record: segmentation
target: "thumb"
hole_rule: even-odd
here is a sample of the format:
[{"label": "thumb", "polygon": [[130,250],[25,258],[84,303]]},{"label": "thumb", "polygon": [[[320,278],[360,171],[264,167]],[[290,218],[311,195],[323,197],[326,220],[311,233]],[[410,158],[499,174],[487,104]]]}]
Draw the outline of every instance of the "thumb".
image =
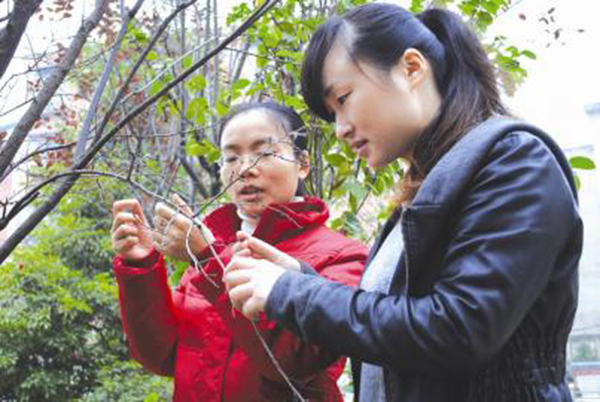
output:
[{"label": "thumb", "polygon": [[171,198],[172,202],[176,205],[181,212],[191,217],[193,216],[193,212],[191,209],[179,195],[175,194],[173,194]]},{"label": "thumb", "polygon": [[135,216],[139,223],[143,225],[147,225],[146,219],[141,205],[137,200],[136,202],[132,204],[131,209],[131,213]]}]

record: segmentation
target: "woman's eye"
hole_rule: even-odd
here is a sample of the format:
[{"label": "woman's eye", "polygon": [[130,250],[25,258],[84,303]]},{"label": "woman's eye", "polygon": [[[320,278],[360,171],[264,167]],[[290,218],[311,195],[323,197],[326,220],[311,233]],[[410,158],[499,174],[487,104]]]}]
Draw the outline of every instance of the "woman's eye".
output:
[{"label": "woman's eye", "polygon": [[343,105],[347,99],[350,93],[345,93],[347,94],[342,95],[337,98],[337,101],[339,105]]},{"label": "woman's eye", "polygon": [[267,158],[275,155],[277,154],[273,151],[269,151],[265,150],[266,151],[262,151],[258,156],[257,154],[257,159],[262,158]]},{"label": "woman's eye", "polygon": [[231,155],[229,156],[225,156],[224,159],[225,163],[229,164],[236,163],[238,160],[239,159],[237,155]]}]

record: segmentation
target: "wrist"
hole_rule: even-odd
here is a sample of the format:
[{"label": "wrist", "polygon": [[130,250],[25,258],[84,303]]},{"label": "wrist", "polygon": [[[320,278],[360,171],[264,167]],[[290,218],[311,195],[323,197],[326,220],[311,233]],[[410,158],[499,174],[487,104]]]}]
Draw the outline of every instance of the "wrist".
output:
[{"label": "wrist", "polygon": [[138,259],[131,259],[124,257],[123,258],[125,261],[126,265],[133,267],[140,268],[149,268],[155,265],[158,261],[159,253],[154,247],[146,256]]}]

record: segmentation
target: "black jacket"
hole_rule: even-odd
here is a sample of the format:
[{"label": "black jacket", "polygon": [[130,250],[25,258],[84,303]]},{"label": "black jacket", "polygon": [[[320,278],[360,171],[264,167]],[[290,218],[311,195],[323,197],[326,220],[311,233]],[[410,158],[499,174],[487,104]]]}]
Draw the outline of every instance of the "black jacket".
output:
[{"label": "black jacket", "polygon": [[[369,292],[329,282],[319,276],[288,272],[278,280],[267,302],[267,313],[310,342],[319,343],[354,359],[354,375],[361,360],[383,366],[387,400],[404,402],[473,401],[570,401],[570,395],[565,380],[565,347],[576,309],[578,286],[577,268],[582,246],[582,223],[578,214],[575,185],[569,165],[558,146],[543,132],[524,123],[496,117],[478,126],[457,143],[432,169],[409,208],[396,212],[386,224],[372,251],[373,256],[401,214],[405,248],[395,272],[389,294]],[[355,387],[361,379],[355,374]]]}]

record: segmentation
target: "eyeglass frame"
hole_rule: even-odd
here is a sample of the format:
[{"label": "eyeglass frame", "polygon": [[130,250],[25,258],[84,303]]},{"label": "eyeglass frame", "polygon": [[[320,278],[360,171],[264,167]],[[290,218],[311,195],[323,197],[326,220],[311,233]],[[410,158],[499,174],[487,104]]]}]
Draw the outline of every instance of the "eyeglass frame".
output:
[{"label": "eyeglass frame", "polygon": [[[296,147],[293,141],[279,141],[275,142],[269,141],[266,149],[262,149],[258,152],[239,154],[235,154],[226,156],[222,154],[217,162],[221,169],[230,169],[228,170],[238,169],[243,166],[243,162],[248,161],[250,167],[263,164],[270,158],[274,157],[291,162],[297,162],[297,157],[302,151]],[[279,144],[281,143],[290,145],[295,159],[294,161],[288,159],[281,155],[281,152],[270,150],[271,147],[275,144]],[[236,157],[235,161],[229,162],[225,160],[229,157]]]}]

